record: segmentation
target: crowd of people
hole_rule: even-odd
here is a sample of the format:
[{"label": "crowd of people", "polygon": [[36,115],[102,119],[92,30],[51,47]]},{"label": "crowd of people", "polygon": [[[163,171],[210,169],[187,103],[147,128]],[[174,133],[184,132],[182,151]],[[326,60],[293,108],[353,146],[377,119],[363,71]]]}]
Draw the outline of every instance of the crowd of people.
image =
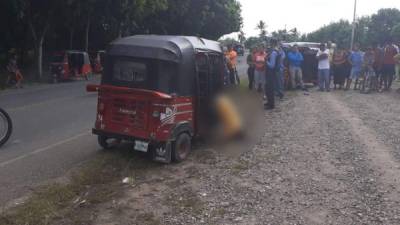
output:
[{"label": "crowd of people", "polygon": [[330,55],[332,55],[332,59],[330,62],[332,66],[332,72],[334,79],[334,88],[338,87],[340,89],[349,90],[354,83],[353,89],[356,90],[366,88],[371,91],[376,91],[381,92],[386,91],[390,91],[394,80],[400,80],[400,54],[399,47],[392,42],[388,42],[382,47],[376,45],[365,48],[365,51],[362,51],[359,44],[355,44],[352,51],[341,48],[337,49],[333,48],[328,50]]},{"label": "crowd of people", "polygon": [[[351,89],[353,84],[353,89],[367,92],[374,91],[381,92],[390,90],[395,79],[400,80],[400,51],[398,46],[392,42],[387,42],[383,47],[377,45],[365,48],[363,52],[359,44],[355,44],[351,51],[341,47],[338,48],[331,42],[321,44],[316,55],[316,59],[318,67],[318,90],[322,92],[331,92],[333,80],[333,90],[347,90]],[[266,49],[263,44],[253,49],[247,57],[249,85],[249,90],[255,90],[263,94],[265,101],[265,109],[273,109],[275,106],[275,98],[284,99],[284,88],[299,89],[304,91],[308,91],[303,80],[303,69],[304,57],[296,44],[289,49],[284,49],[280,43],[276,40],[272,39],[269,44],[270,48]],[[233,49],[230,48],[226,55],[228,64],[231,84],[238,83],[238,76],[235,68],[236,62],[236,56]],[[287,69],[290,75],[285,78],[284,74]]]}]

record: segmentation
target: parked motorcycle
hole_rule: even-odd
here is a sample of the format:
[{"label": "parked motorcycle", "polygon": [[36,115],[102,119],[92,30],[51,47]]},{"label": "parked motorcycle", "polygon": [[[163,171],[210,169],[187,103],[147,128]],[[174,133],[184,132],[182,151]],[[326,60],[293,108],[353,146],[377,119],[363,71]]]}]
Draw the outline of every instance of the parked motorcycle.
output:
[{"label": "parked motorcycle", "polygon": [[11,135],[12,131],[12,122],[10,117],[7,112],[0,108],[0,147],[4,145],[7,142]]}]

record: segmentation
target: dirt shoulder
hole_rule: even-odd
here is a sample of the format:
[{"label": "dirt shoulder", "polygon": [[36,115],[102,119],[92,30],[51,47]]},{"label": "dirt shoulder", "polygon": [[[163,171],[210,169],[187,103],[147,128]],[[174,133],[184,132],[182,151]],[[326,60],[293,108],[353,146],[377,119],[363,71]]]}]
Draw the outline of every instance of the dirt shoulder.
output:
[{"label": "dirt shoulder", "polygon": [[[253,117],[258,119],[248,124],[250,131],[260,135],[231,148],[243,149],[239,154],[230,154],[214,146],[198,145],[189,159],[182,164],[164,165],[151,163],[142,156],[132,155],[128,149],[113,153],[113,161],[100,170],[98,178],[105,176],[107,179],[96,179],[80,189],[57,213],[48,224],[91,224],[95,225],[156,224],[245,224],[380,224],[400,224],[399,182],[398,171],[400,166],[397,148],[398,135],[393,133],[400,125],[397,115],[400,110],[399,100],[393,94],[371,95],[361,95],[355,92],[340,92],[326,93],[312,92],[308,95],[292,92],[273,112],[262,112],[261,116],[255,110]],[[129,182],[125,184],[121,182],[124,177],[129,177]]]}]

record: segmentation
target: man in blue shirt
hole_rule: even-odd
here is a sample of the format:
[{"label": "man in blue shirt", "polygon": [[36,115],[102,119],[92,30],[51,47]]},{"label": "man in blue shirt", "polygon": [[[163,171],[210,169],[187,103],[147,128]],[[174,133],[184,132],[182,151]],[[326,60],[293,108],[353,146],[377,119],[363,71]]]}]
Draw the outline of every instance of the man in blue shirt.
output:
[{"label": "man in blue shirt", "polygon": [[355,90],[357,90],[358,82],[362,72],[363,58],[364,54],[360,51],[360,47],[359,44],[355,44],[352,53],[349,55],[348,60],[349,62],[352,66],[351,73],[346,85],[346,90],[349,90],[351,86],[352,81],[355,80],[354,89]]},{"label": "man in blue shirt", "polygon": [[266,77],[265,94],[267,98],[267,102],[265,105],[265,109],[267,110],[271,110],[275,108],[275,97],[274,93],[275,89],[274,84],[276,83],[276,79],[277,79],[281,68],[280,61],[280,55],[278,45],[278,41],[275,39],[271,39],[270,43],[271,45],[271,51],[269,55],[268,59],[266,62]]},{"label": "man in blue shirt", "polygon": [[304,60],[304,56],[300,53],[297,45],[294,45],[291,50],[288,54],[289,66],[290,77],[291,83],[291,87],[294,89],[298,87],[296,80],[297,80],[302,90],[305,90],[302,74],[302,69],[301,67]]}]

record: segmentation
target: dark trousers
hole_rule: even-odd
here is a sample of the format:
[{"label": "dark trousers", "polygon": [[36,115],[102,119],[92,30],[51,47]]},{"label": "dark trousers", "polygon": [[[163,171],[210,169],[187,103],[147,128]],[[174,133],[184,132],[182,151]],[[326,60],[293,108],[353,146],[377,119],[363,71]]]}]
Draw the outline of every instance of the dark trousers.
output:
[{"label": "dark trousers", "polygon": [[266,107],[270,108],[274,108],[275,106],[275,85],[277,77],[277,73],[269,70],[266,74],[266,75],[265,94],[267,98],[267,100]]},{"label": "dark trousers", "polygon": [[240,84],[240,79],[237,72],[236,68],[229,68],[230,81],[232,85]]},{"label": "dark trousers", "polygon": [[391,65],[385,64],[387,65],[383,65],[381,79],[380,86],[384,85],[384,89],[389,89],[391,88],[395,73],[395,65]]},{"label": "dark trousers", "polygon": [[249,90],[252,90],[254,87],[254,76],[255,68],[253,67],[249,67],[247,71],[249,83]]}]

